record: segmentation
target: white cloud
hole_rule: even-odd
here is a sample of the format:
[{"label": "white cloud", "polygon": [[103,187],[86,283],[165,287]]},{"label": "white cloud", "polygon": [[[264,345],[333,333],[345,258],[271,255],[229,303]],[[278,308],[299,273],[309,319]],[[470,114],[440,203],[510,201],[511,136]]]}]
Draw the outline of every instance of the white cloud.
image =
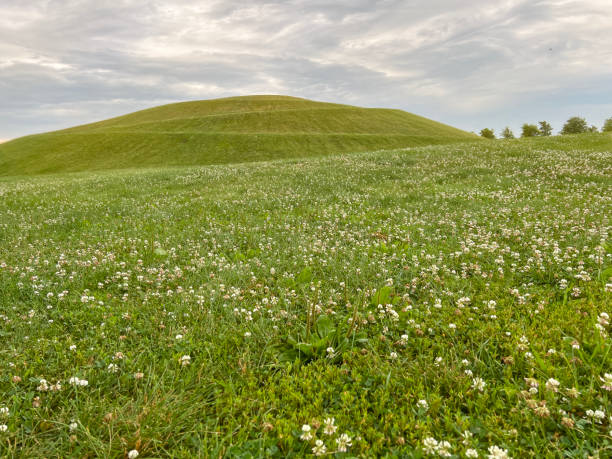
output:
[{"label": "white cloud", "polygon": [[203,2],[114,0],[36,0],[0,5],[0,137],[10,137],[95,120],[163,102],[255,93],[280,93],[355,104],[400,108],[475,131],[486,125],[499,129],[536,118],[558,123],[580,109],[591,122],[603,122],[604,101],[611,100],[612,36],[609,31],[612,3],[607,0],[540,0],[472,1],[336,0],[252,1],[220,0]]}]

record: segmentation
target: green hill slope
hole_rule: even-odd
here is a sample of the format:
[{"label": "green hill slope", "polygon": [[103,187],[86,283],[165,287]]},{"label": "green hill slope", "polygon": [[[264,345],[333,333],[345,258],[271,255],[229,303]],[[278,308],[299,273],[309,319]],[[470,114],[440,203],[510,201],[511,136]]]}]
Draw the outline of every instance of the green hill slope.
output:
[{"label": "green hill slope", "polygon": [[451,143],[478,139],[475,135],[399,110],[362,108],[283,96],[248,96],[171,104],[141,111],[108,120],[54,132],[24,137],[0,145],[0,175],[14,175],[140,167],[194,165],[233,163],[293,157],[314,156],[336,153]]}]

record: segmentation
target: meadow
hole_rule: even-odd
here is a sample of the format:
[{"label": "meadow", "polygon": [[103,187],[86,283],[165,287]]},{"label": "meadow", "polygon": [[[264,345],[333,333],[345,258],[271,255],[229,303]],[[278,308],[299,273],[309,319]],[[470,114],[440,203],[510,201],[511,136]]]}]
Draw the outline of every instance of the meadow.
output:
[{"label": "meadow", "polygon": [[470,457],[612,457],[612,246],[610,238],[612,207],[612,136],[595,134],[544,139],[480,142],[263,162],[0,178],[0,456],[5,457]]}]

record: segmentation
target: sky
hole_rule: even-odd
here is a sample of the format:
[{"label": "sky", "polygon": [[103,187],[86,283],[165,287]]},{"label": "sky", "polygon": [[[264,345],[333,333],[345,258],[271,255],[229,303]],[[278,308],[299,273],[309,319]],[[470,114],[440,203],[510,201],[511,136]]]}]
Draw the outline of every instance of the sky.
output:
[{"label": "sky", "polygon": [[246,1],[186,0],[0,0],[0,140],[91,122],[166,103],[250,94],[281,94],[369,107],[399,108],[470,131],[491,127],[498,133],[508,125],[518,134],[521,124],[548,120],[557,132],[570,116],[581,116],[599,127],[612,113],[612,0],[334,0]]}]

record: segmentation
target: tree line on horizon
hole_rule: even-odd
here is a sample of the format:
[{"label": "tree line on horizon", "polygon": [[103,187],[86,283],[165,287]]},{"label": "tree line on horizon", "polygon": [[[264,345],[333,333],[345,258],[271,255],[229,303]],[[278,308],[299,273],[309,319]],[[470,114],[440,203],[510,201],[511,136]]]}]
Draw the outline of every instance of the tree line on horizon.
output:
[{"label": "tree line on horizon", "polygon": [[[574,134],[578,134],[590,132],[599,132],[599,129],[594,125],[589,126],[585,119],[577,116],[567,120],[560,132],[561,135]],[[521,137],[551,136],[553,132],[552,126],[546,121],[540,121],[538,125],[534,124],[524,123],[522,127]],[[480,136],[489,139],[495,139],[496,137],[493,129],[485,128],[480,131]],[[501,134],[501,138],[508,139],[514,139],[515,135],[509,127],[505,127]],[[604,122],[601,132],[612,132],[612,116]]]}]

